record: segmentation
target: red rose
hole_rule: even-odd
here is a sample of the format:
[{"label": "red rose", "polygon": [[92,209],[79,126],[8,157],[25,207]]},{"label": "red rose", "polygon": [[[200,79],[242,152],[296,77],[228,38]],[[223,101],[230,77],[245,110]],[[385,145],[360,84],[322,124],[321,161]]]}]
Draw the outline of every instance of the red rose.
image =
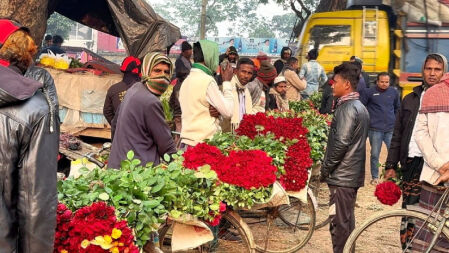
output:
[{"label": "red rose", "polygon": [[209,145],[205,143],[200,143],[195,146],[187,150],[183,155],[184,159],[183,166],[187,168],[195,170],[199,167],[208,164],[212,167],[218,164],[224,157],[220,150],[217,147]]},{"label": "red rose", "polygon": [[402,194],[401,191],[400,187],[393,182],[391,181],[387,181],[377,185],[374,194],[381,203],[388,205],[393,205],[398,202]]},{"label": "red rose", "polygon": [[221,202],[220,203],[219,208],[219,212],[222,213],[226,211],[226,207],[227,207],[225,203]]},{"label": "red rose", "polygon": [[222,216],[220,215],[216,215],[212,221],[208,221],[207,223],[212,226],[214,227],[220,224],[220,223]]}]

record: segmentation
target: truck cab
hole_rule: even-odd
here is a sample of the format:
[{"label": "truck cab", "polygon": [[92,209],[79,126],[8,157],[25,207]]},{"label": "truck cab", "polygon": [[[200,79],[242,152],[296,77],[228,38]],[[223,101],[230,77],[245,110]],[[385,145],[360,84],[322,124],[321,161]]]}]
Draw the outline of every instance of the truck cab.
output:
[{"label": "truck cab", "polygon": [[297,53],[300,64],[306,63],[307,52],[314,48],[319,48],[319,56],[317,60],[324,68],[327,73],[332,72],[334,67],[349,59],[353,54],[363,60],[363,70],[369,74],[372,86],[377,73],[388,72],[393,76],[394,84],[402,90],[402,97],[411,92],[414,87],[422,82],[421,70],[425,57],[430,53],[437,52],[449,57],[449,24],[443,23],[439,26],[422,23],[409,22],[406,13],[394,13],[391,7],[383,5],[358,5],[346,10],[311,14],[304,24],[298,42],[298,49]]}]

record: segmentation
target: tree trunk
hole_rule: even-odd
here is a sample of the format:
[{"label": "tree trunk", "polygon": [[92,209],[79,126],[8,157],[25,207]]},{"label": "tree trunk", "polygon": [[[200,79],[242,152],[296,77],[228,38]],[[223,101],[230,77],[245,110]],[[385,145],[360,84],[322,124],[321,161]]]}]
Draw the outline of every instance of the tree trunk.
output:
[{"label": "tree trunk", "polygon": [[48,12],[48,8],[47,10],[49,0],[0,0],[0,17],[14,20],[18,22],[22,25],[29,28],[32,36],[35,41],[36,45],[40,46],[42,40],[46,30],[47,24]]},{"label": "tree trunk", "polygon": [[202,0],[201,17],[200,34],[200,39],[205,39],[206,29],[206,11],[208,0]]},{"label": "tree trunk", "polygon": [[333,11],[342,10],[346,8],[347,0],[321,0],[315,11],[316,12],[324,12]]}]

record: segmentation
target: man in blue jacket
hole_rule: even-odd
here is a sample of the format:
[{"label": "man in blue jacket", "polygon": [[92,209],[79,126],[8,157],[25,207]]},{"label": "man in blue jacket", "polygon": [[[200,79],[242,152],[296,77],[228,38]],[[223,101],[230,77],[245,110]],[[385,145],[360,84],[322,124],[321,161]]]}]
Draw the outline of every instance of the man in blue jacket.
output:
[{"label": "man in blue jacket", "polygon": [[379,155],[381,150],[382,142],[384,142],[389,150],[393,132],[396,115],[400,107],[400,101],[398,93],[396,89],[390,87],[390,78],[388,73],[384,72],[377,75],[377,85],[365,90],[361,97],[361,100],[368,110],[370,117],[370,125],[368,134],[371,147],[370,162],[372,179],[370,184],[378,184],[379,169],[378,171]]}]

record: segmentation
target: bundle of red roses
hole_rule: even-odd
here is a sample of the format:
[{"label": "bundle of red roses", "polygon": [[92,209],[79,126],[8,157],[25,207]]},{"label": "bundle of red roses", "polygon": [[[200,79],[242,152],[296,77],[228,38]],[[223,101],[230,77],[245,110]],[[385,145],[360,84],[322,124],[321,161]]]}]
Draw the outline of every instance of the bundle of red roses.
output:
[{"label": "bundle of red roses", "polygon": [[72,217],[72,213],[64,204],[60,203],[58,203],[57,210],[57,225],[55,233],[54,249],[54,253],[64,252],[62,251],[68,249],[69,249],[69,240],[68,242],[69,236],[70,222]]},{"label": "bundle of red roses", "polygon": [[254,188],[267,187],[273,184],[276,180],[276,176],[277,168],[272,165],[272,158],[267,155],[264,151],[258,150],[244,150],[242,151],[231,151],[228,157],[221,162],[220,165],[215,168],[220,181],[230,184],[239,186],[249,190]]},{"label": "bundle of red roses", "polygon": [[[303,119],[298,117],[278,117],[268,116],[262,113],[259,113],[255,115],[244,115],[243,119],[236,131],[238,135],[244,135],[253,139],[258,134],[264,135],[269,132],[273,133],[280,141],[297,139],[298,142],[290,146],[287,151],[284,167],[286,173],[280,177],[280,181],[284,188],[289,191],[298,191],[304,188],[307,183],[308,177],[308,168],[312,167],[313,161],[310,156],[311,150],[306,136],[308,132],[307,128],[302,125]],[[257,128],[264,129],[259,132]]]},{"label": "bundle of red roses", "polygon": [[308,132],[307,128],[302,126],[302,118],[295,117],[293,118],[287,118],[268,116],[263,113],[258,113],[254,115],[248,114],[244,115],[238,129],[236,129],[236,133],[242,136],[242,135],[250,137],[252,140],[258,134],[266,135],[269,131],[274,134],[277,139],[295,139],[304,138]]},{"label": "bundle of red roses", "polygon": [[313,162],[310,156],[310,147],[306,139],[301,138],[298,142],[290,146],[287,151],[287,158],[285,162],[284,167],[286,174],[280,177],[280,182],[285,189],[289,191],[299,191],[305,187],[307,183],[308,177],[308,169],[312,166]]},{"label": "bundle of red roses", "polygon": [[272,158],[267,155],[264,151],[256,150],[230,151],[229,156],[224,156],[216,147],[203,143],[201,143],[192,148],[188,149],[183,155],[184,159],[183,166],[191,169],[195,169],[206,164],[210,165],[212,170],[216,172],[219,180],[222,182],[241,187],[250,190],[254,188],[267,187],[275,183],[277,168],[272,165]]},{"label": "bundle of red roses", "polygon": [[183,155],[184,159],[183,164],[184,167],[195,170],[200,167],[207,164],[214,167],[220,162],[224,159],[224,156],[218,148],[214,146],[209,145],[205,143],[200,143],[193,147],[188,149]]},{"label": "bundle of red roses", "polygon": [[[62,212],[58,212],[58,224],[55,241],[55,252],[66,253],[70,252],[93,253],[102,253],[106,252],[117,253],[138,253],[139,249],[134,244],[134,237],[131,230],[127,225],[127,221],[117,221],[114,208],[109,206],[103,202],[98,202],[88,206],[84,207],[76,211],[67,223],[68,215],[67,208],[62,206],[59,208]],[[64,227],[64,231],[57,230]],[[65,237],[60,237],[62,235]]]},{"label": "bundle of red roses", "polygon": [[382,183],[381,183],[376,186],[375,192],[374,194],[377,198],[382,204],[391,205],[389,206],[393,205],[398,202],[402,194],[400,187],[395,183],[391,181],[386,181]]}]

